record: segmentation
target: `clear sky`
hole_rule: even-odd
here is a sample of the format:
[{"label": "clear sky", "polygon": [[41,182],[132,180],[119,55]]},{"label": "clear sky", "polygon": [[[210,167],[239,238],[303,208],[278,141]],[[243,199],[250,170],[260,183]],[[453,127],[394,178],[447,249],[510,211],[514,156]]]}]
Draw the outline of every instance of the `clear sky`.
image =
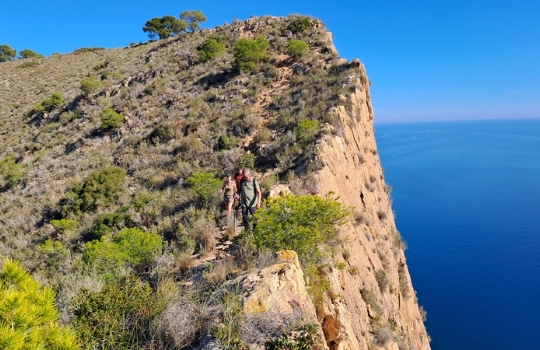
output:
[{"label": "clear sky", "polygon": [[29,49],[48,56],[56,52],[64,54],[83,47],[97,47],[114,48],[149,40],[142,28],[148,19],[170,15],[178,16],[184,10],[200,10],[209,18],[202,27],[209,28],[231,22],[235,19],[244,20],[252,16],[302,14],[322,19],[334,36],[334,41],[340,55],[346,59],[359,58],[365,65],[372,84],[371,93],[376,122],[398,122],[402,121],[540,117],[540,1],[536,0],[452,0],[426,0],[316,1],[312,0],[234,1],[201,0],[197,1],[139,1],[96,0],[90,1],[54,0],[49,1],[27,0],[0,0],[0,45],[7,44],[18,51]]}]

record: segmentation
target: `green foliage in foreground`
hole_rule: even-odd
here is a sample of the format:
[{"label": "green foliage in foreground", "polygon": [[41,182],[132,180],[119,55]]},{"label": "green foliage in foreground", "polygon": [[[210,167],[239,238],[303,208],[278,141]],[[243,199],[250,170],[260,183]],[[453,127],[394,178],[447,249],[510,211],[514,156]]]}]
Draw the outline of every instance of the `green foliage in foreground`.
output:
[{"label": "green foliage in foreground", "polygon": [[79,345],[75,334],[67,327],[63,327],[59,323],[60,314],[54,303],[55,295],[51,287],[43,287],[32,278],[18,262],[6,258],[0,273],[0,349],[20,350],[33,349],[53,349],[64,350],[79,349]]},{"label": "green foliage in foreground", "polygon": [[256,66],[256,64],[263,60],[266,57],[269,44],[263,35],[260,35],[254,39],[241,38],[236,42],[233,53],[234,58],[236,67],[241,71],[249,71],[253,70]]},{"label": "green foliage in foreground", "polygon": [[260,248],[265,247],[275,251],[289,249],[296,251],[304,268],[312,268],[321,263],[327,255],[325,247],[335,245],[338,241],[338,228],[347,221],[351,214],[351,209],[345,207],[334,198],[328,196],[322,197],[311,195],[304,196],[294,195],[288,195],[278,198],[270,198],[265,202],[265,206],[255,213],[255,219],[257,224],[253,231],[255,244]]},{"label": "green foliage in foreground", "polygon": [[105,130],[112,130],[120,128],[123,124],[124,120],[124,117],[113,109],[109,107],[105,109],[100,113],[100,114],[102,125],[101,123],[101,128]]},{"label": "green foliage in foreground", "polygon": [[119,275],[121,270],[126,268],[133,267],[150,261],[162,251],[163,243],[161,237],[157,234],[153,233],[149,233],[137,228],[124,228],[113,238],[109,235],[103,236],[101,240],[95,240],[87,243],[86,248],[83,254],[83,260],[87,265],[101,274],[107,279],[113,280]]},{"label": "green foliage in foreground", "polygon": [[21,164],[16,163],[15,159],[9,156],[8,156],[1,160],[0,161],[0,190],[4,185],[6,188],[10,188],[16,185],[23,176],[23,168]]},{"label": "green foliage in foreground", "polygon": [[85,340],[85,349],[137,349],[149,339],[152,328],[152,322],[163,310],[164,306],[159,295],[153,292],[149,285],[134,277],[132,277],[115,284],[106,284],[101,291],[91,291],[84,289],[73,299],[73,325],[81,338]]},{"label": "green foliage in foreground", "polygon": [[118,200],[119,193],[125,180],[126,173],[124,169],[119,167],[111,166],[94,172],[87,177],[82,183],[72,188],[60,202],[60,215],[64,218],[71,216],[78,216],[85,212],[90,212],[94,211],[99,207],[104,207]]},{"label": "green foliage in foreground", "polygon": [[204,43],[199,51],[199,61],[205,62],[213,59],[225,53],[226,49],[224,45],[215,39],[211,38]]}]

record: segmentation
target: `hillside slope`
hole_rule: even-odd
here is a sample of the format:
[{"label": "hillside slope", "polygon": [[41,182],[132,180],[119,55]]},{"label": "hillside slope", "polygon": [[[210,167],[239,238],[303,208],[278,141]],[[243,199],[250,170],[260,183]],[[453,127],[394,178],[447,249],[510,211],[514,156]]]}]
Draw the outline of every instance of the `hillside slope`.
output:
[{"label": "hillside slope", "polygon": [[[231,262],[226,258],[203,264],[200,259],[210,255],[220,237],[220,195],[196,189],[195,175],[221,177],[241,166],[252,168],[266,191],[281,183],[298,195],[336,193],[344,205],[355,207],[355,220],[341,230],[342,246],[333,259],[337,264],[323,268],[332,286],[322,303],[315,303],[316,317],[330,349],[429,349],[429,343],[407,269],[401,239],[394,222],[389,193],[377,153],[367,75],[361,63],[339,59],[330,34],[321,21],[309,19],[309,30],[296,30],[290,25],[304,16],[253,18],[208,30],[119,49],[84,48],[70,54],[0,63],[0,161],[4,162],[0,179],[0,257],[13,257],[23,261],[37,279],[55,287],[64,322],[73,321],[73,301],[85,291],[100,292],[109,279],[83,267],[89,261],[88,247],[115,238],[125,229],[138,229],[160,235],[165,247],[142,266],[124,266],[119,275],[134,274],[160,292],[172,280],[188,297],[172,298],[157,317],[164,340],[154,348],[174,348],[196,343],[207,333],[212,333],[212,316],[196,324],[179,324],[178,312],[189,315],[184,307],[197,295],[208,295],[189,286],[203,285],[212,291],[244,270],[253,269],[242,261]],[[238,39],[262,36],[269,44],[268,52],[252,71],[238,72],[232,55]],[[204,62],[198,54],[210,38],[222,43],[226,51],[214,59]],[[289,48],[291,39],[307,42],[309,51],[294,58]],[[113,112],[122,119],[112,127],[106,127],[103,117]],[[158,337],[154,335],[144,338],[138,346],[144,348]],[[90,190],[97,182],[108,189]],[[193,332],[180,337],[188,327]],[[301,291],[303,301],[308,292]]]}]

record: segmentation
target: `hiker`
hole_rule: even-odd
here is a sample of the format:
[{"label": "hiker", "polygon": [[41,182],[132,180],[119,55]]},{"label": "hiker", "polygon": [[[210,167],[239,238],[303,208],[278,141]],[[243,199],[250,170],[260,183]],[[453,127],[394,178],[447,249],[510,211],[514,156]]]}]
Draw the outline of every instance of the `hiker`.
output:
[{"label": "hiker", "polygon": [[242,213],[244,225],[244,230],[252,230],[249,226],[250,222],[250,216],[254,214],[257,209],[260,208],[261,202],[262,197],[260,187],[256,179],[251,176],[249,169],[243,169],[243,178],[241,182],[241,197]]},{"label": "hiker", "polygon": [[225,176],[223,180],[223,183],[221,189],[220,187],[220,192],[224,192],[224,201],[226,205],[228,213],[229,215],[231,212],[234,201],[234,196],[236,195],[237,191],[236,183],[231,178],[231,176]]},{"label": "hiker", "polygon": [[240,197],[241,191],[241,182],[244,176],[243,173],[243,168],[239,167],[237,170],[237,171],[234,176],[234,180],[236,185],[237,191],[237,199],[241,198]]}]

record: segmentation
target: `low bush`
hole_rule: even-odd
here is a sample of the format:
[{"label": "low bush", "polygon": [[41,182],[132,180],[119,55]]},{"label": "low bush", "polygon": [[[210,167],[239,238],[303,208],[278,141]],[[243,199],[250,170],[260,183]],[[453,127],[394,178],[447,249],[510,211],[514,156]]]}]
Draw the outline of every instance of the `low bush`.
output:
[{"label": "low bush", "polygon": [[289,249],[296,251],[312,290],[317,299],[329,284],[319,272],[320,268],[326,264],[325,260],[331,255],[331,248],[339,243],[339,226],[345,223],[351,215],[351,209],[345,207],[334,198],[329,196],[325,197],[310,195],[303,196],[295,195],[287,195],[277,198],[269,198],[265,203],[266,205],[255,213],[254,218],[256,225],[253,230],[254,243],[259,248],[268,248],[275,251]]},{"label": "low bush", "polygon": [[83,94],[87,95],[98,90],[102,85],[101,81],[96,78],[95,76],[91,75],[81,80],[80,88],[83,93]]},{"label": "low bush", "polygon": [[288,43],[287,49],[287,53],[295,60],[298,60],[306,56],[306,55],[309,51],[309,45],[305,42],[301,40],[294,39],[290,39]]},{"label": "low bush", "polygon": [[304,16],[300,16],[293,19],[289,24],[287,28],[292,32],[295,33],[300,33],[305,31],[311,28],[311,19],[308,17]]},{"label": "low bush", "polygon": [[99,207],[105,207],[118,200],[119,193],[124,182],[126,173],[124,169],[119,167],[111,166],[96,171],[91,174],[80,184],[69,190],[65,197],[60,200],[60,215],[64,218],[71,216],[78,216],[84,212],[90,212],[94,211]]},{"label": "low bush", "polygon": [[94,221],[92,230],[89,239],[99,239],[105,235],[113,232],[118,231],[123,228],[135,226],[129,214],[121,213],[104,213],[98,215]]},{"label": "low bush", "polygon": [[214,177],[212,173],[203,172],[199,173],[195,173],[190,176],[186,179],[186,183],[195,193],[199,198],[202,203],[207,206],[209,200],[217,193],[221,186],[222,182],[220,179]]},{"label": "low bush", "polygon": [[112,130],[120,128],[123,124],[124,120],[124,117],[113,109],[109,107],[109,108],[104,109],[100,114],[101,122],[101,128],[105,130]]},{"label": "low bush", "polygon": [[23,175],[23,169],[22,165],[18,164],[13,157],[8,156],[1,160],[0,161],[0,191],[3,187],[10,188],[14,186],[22,179]]},{"label": "low bush", "polygon": [[199,61],[205,62],[213,59],[225,53],[226,49],[224,45],[215,39],[211,38],[204,43],[199,51]]},{"label": "low bush", "polygon": [[37,113],[40,112],[44,112],[48,113],[60,106],[63,102],[63,98],[61,94],[57,92],[56,92],[51,95],[51,97],[44,100],[40,103],[35,106],[33,111]]},{"label": "low bush", "polygon": [[142,282],[134,276],[114,284],[107,284],[99,291],[91,291],[87,289],[82,289],[73,300],[73,325],[82,340],[83,338],[85,349],[135,349],[150,341],[153,330],[153,322],[164,309],[164,305],[158,294],[154,293],[149,284]]},{"label": "low bush", "polygon": [[236,42],[233,53],[236,66],[238,70],[243,71],[250,71],[255,69],[256,65],[260,62],[266,57],[269,44],[263,35],[260,35],[254,39],[241,38]]},{"label": "low bush", "polygon": [[61,235],[67,233],[72,232],[77,229],[77,228],[79,224],[77,220],[63,219],[59,219],[61,220],[51,220],[51,224],[54,228],[57,234]]},{"label": "low bush", "polygon": [[121,230],[113,239],[109,235],[103,236],[101,240],[95,240],[87,243],[83,255],[83,261],[91,268],[104,275],[107,280],[113,280],[117,277],[122,269],[131,267],[151,261],[154,257],[162,251],[163,243],[161,237],[157,234],[145,232],[137,228],[128,228]]},{"label": "low bush", "polygon": [[39,251],[42,255],[47,266],[55,268],[54,273],[58,273],[57,268],[68,260],[69,256],[69,252],[65,245],[62,242],[53,240],[49,238],[44,243],[39,246]]},{"label": "low bush", "polygon": [[297,139],[301,142],[306,144],[312,142],[316,137],[319,131],[318,123],[316,120],[302,119],[295,128],[295,132]]}]

